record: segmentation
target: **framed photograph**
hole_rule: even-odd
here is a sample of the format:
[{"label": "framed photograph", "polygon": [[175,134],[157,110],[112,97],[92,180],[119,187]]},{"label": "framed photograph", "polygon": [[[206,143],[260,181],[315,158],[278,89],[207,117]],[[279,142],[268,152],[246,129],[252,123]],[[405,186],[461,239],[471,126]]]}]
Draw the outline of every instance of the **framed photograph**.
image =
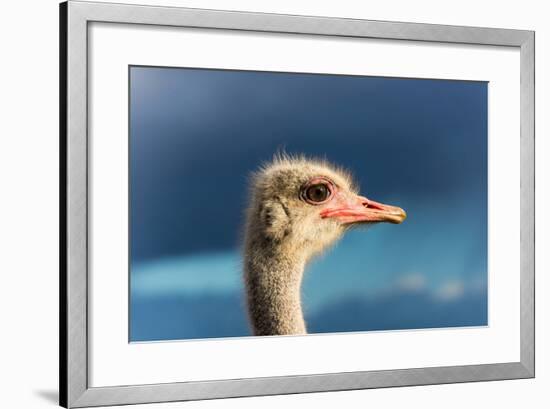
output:
[{"label": "framed photograph", "polygon": [[60,404],[66,408],[523,378],[534,378],[534,32],[527,31],[70,1],[60,5],[61,220],[60,323]]}]

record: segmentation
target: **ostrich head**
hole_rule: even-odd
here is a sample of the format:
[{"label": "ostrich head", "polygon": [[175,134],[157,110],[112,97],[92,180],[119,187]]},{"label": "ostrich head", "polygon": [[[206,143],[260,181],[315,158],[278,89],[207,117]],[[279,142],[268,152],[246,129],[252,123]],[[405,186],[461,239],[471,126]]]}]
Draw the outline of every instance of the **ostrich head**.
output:
[{"label": "ostrich head", "polygon": [[355,225],[382,222],[401,223],[407,215],[401,208],[376,202],[359,195],[349,173],[324,161],[312,160],[302,157],[277,156],[273,162],[260,169],[253,177],[250,205],[248,209],[245,248],[245,278],[247,286],[249,311],[255,334],[293,334],[306,333],[300,306],[300,284],[305,265],[309,259],[337,240],[346,230]]}]

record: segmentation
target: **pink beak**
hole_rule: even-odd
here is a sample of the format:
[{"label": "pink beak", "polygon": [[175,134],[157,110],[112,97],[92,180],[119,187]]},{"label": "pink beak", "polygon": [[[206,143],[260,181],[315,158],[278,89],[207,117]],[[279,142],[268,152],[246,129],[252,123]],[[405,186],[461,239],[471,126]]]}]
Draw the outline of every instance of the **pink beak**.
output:
[{"label": "pink beak", "polygon": [[322,210],[320,214],[322,218],[333,218],[339,221],[343,224],[347,224],[373,222],[388,222],[396,224],[402,223],[406,217],[406,213],[402,208],[385,204],[379,203],[361,196],[356,196],[352,199],[341,197],[335,197],[333,205]]}]

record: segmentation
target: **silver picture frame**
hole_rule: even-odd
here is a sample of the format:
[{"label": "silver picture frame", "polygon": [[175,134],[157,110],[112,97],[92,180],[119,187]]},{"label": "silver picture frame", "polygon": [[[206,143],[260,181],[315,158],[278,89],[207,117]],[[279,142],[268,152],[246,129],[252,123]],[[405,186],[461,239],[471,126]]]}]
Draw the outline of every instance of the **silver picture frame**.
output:
[{"label": "silver picture frame", "polygon": [[[363,20],[194,9],[183,8],[68,1],[60,5],[60,268],[60,404],[65,407],[82,407],[300,393],[387,387],[530,378],[535,375],[534,314],[534,252],[535,228],[534,131],[535,35],[533,31]],[[521,353],[519,361],[490,364],[322,374],[195,382],[95,387],[89,386],[88,341],[88,180],[89,175],[88,158],[88,26],[89,22],[100,22],[202,28],[295,34],[487,45],[519,48],[521,61],[520,96],[521,146],[520,263]]]}]

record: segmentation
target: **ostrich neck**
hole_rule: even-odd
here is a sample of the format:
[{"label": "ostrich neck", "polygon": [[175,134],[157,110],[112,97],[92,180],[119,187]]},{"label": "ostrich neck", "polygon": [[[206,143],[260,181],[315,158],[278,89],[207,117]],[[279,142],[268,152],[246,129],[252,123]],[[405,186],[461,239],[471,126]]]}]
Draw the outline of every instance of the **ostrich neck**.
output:
[{"label": "ostrich neck", "polygon": [[302,278],[305,265],[305,260],[290,258],[283,249],[262,247],[261,251],[252,245],[248,250],[245,262],[245,278],[247,290],[249,315],[255,335],[275,335],[306,334],[306,329],[301,304],[300,294]]}]

